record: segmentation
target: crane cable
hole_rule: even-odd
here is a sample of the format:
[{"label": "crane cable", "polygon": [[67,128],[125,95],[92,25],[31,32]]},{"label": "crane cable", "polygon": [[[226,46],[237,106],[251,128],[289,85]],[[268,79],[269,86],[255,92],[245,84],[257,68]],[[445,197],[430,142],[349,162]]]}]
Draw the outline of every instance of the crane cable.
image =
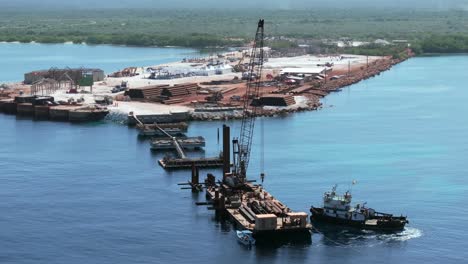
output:
[{"label": "crane cable", "polygon": [[260,168],[261,172],[260,177],[261,175],[261,180],[262,184],[263,184],[265,176],[264,167],[264,161],[265,155],[264,150],[265,146],[264,137],[264,118],[260,118],[261,129],[261,133],[260,138],[261,136],[260,142],[261,140],[260,153],[261,157],[260,158]]}]

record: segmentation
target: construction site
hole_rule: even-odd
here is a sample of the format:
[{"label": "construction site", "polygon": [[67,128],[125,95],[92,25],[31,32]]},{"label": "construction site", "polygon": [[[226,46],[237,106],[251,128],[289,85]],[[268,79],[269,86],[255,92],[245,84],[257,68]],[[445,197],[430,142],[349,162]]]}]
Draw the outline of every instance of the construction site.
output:
[{"label": "construction site", "polygon": [[[270,49],[263,48],[264,55],[262,76],[252,75],[247,71],[248,65],[246,59],[251,59],[249,49],[221,54],[215,57],[193,59],[189,59],[165,65],[141,68],[139,73],[130,77],[110,78],[106,79],[107,84],[124,82],[128,83],[129,88],[121,94],[114,96],[115,100],[131,104],[135,102],[142,104],[159,104],[172,112],[180,112],[169,110],[184,107],[187,111],[187,120],[236,119],[242,118],[241,108],[244,101],[249,100],[251,104],[257,104],[260,108],[257,115],[271,116],[283,113],[317,109],[321,107],[320,99],[333,92],[338,92],[341,88],[377,75],[403,60],[387,57],[379,57],[352,55],[309,55],[287,58],[278,58],[270,57]],[[261,79],[259,97],[255,98],[247,91],[248,81]],[[134,111],[138,116],[140,108],[136,107]],[[146,112],[144,108],[140,112]]]},{"label": "construction site", "polygon": [[[81,122],[98,121],[105,118],[109,112],[105,103],[96,100],[92,103],[85,102],[83,95],[92,95],[94,82],[104,80],[104,72],[99,69],[88,69],[84,68],[74,69],[66,68],[64,69],[52,68],[50,69],[30,72],[25,74],[24,83],[13,89],[2,89],[0,92],[0,112],[25,117],[30,117],[36,120],[47,120],[58,121]],[[71,96],[65,97],[57,96],[60,92]],[[71,95],[81,95],[80,97]]]},{"label": "construction site", "polygon": [[[241,119],[243,103],[246,99],[251,104],[255,104],[260,107],[256,114],[262,116],[273,116],[292,112],[318,109],[322,106],[321,99],[330,93],[340,91],[341,88],[377,75],[403,60],[384,57],[339,54],[315,55],[305,55],[293,57],[278,57],[268,46],[262,49],[264,57],[261,62],[257,59],[254,64],[262,63],[263,69],[261,76],[248,72],[252,51],[251,47],[201,58],[186,58],[180,61],[161,65],[138,67],[132,66],[105,76],[103,70],[82,68],[74,69],[67,68],[61,69],[54,68],[26,73],[23,84],[17,85],[21,88],[3,90],[1,94],[0,111],[15,113],[9,106],[16,96],[52,96],[60,105],[75,104],[85,107],[104,107],[109,110],[113,119],[126,122],[130,125],[136,125],[133,115],[137,116],[141,122],[149,124],[153,123],[184,122],[192,120],[210,120]],[[258,99],[247,92],[248,81],[261,80]]]}]

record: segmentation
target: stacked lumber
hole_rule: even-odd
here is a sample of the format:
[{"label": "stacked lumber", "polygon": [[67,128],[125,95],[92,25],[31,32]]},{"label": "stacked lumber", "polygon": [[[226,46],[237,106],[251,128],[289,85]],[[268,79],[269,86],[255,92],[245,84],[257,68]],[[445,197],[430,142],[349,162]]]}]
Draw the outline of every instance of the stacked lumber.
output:
[{"label": "stacked lumber", "polygon": [[181,103],[182,103],[186,100],[183,98],[176,98],[172,99],[164,100],[163,103],[167,105]]},{"label": "stacked lumber", "polygon": [[162,90],[161,94],[165,96],[171,97],[184,96],[192,94],[196,92],[199,88],[199,86],[195,83],[191,83],[193,84],[183,84],[175,85],[170,87],[166,87]]},{"label": "stacked lumber", "polygon": [[224,94],[237,90],[237,88],[235,87],[231,87],[233,88],[229,88],[221,91],[222,94]]},{"label": "stacked lumber", "polygon": [[242,205],[239,209],[239,211],[244,218],[250,223],[255,223],[255,213],[249,208]]},{"label": "stacked lumber", "polygon": [[288,93],[293,90],[297,88],[291,87],[281,87],[279,88],[274,90],[270,93],[277,94],[284,94]]},{"label": "stacked lumber", "polygon": [[138,99],[142,100],[147,99],[145,100],[157,98],[162,95],[161,94],[163,89],[167,87],[169,87],[169,85],[152,85],[154,86],[149,86],[137,88],[132,88],[128,90],[125,94],[125,95],[130,97],[133,100],[138,100]]},{"label": "stacked lumber", "polygon": [[290,106],[296,104],[296,102],[293,96],[289,95],[287,95],[286,97],[285,95],[284,101],[285,101],[287,106]]},{"label": "stacked lumber", "polygon": [[306,93],[311,94],[323,97],[329,94],[328,93],[328,92],[323,90],[313,89],[314,90],[310,90]]},{"label": "stacked lumber", "polygon": [[166,104],[170,104],[184,102],[180,99],[169,99],[175,97],[185,97],[192,94],[196,93],[199,88],[198,84],[194,83],[190,84],[181,84],[172,86],[166,85],[156,85],[137,88],[131,88],[124,94],[129,97],[133,100],[161,100],[168,99],[163,102]]},{"label": "stacked lumber", "polygon": [[265,202],[261,202],[261,206],[269,213],[275,214],[277,215],[282,213],[282,211],[269,201],[263,201]]},{"label": "stacked lumber", "polygon": [[314,87],[300,87],[295,89],[294,89],[290,91],[291,93],[296,94],[300,94],[308,91],[314,89]]},{"label": "stacked lumber", "polygon": [[290,106],[296,104],[296,103],[293,96],[292,95],[274,94],[267,94],[269,95],[262,96],[260,99],[260,104],[266,106]]},{"label": "stacked lumber", "polygon": [[200,88],[197,83],[193,83],[189,84],[183,84],[185,88],[186,88],[189,93],[189,94],[193,94],[197,92]]}]

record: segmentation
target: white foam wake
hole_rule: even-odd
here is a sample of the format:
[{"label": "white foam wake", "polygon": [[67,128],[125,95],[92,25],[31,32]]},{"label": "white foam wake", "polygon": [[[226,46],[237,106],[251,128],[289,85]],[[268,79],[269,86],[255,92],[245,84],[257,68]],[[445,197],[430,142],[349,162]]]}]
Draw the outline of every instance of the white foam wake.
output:
[{"label": "white foam wake", "polygon": [[408,227],[402,231],[394,234],[390,234],[380,235],[379,238],[384,240],[391,241],[405,241],[421,237],[423,234],[422,230],[416,228]]}]

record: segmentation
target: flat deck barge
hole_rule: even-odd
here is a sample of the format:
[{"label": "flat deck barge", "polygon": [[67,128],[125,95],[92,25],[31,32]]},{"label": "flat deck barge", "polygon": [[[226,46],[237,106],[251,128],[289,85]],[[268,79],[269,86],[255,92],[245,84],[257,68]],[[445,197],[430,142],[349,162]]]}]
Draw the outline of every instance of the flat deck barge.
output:
[{"label": "flat deck barge", "polygon": [[248,230],[252,232],[257,240],[282,237],[291,238],[310,239],[312,226],[307,220],[308,214],[304,212],[294,212],[289,208],[270,194],[260,186],[247,183],[240,189],[233,189],[224,184],[208,186],[206,190],[207,199],[212,202],[214,209],[224,211],[239,229]]},{"label": "flat deck barge", "polygon": [[[199,136],[200,137],[196,137],[178,138],[176,139],[179,144],[180,147],[184,149],[199,149],[205,147],[205,140],[203,137]],[[151,149],[156,150],[168,150],[176,149],[177,147],[174,143],[174,139],[156,139],[151,142]]]},{"label": "flat deck barge", "polygon": [[175,136],[180,135],[186,132],[188,128],[188,124],[184,122],[181,122],[177,123],[172,123],[150,124],[145,124],[141,123],[137,124],[137,128],[139,131],[139,135],[142,136],[156,136],[161,137],[165,136],[165,133],[160,129],[162,129],[166,132],[172,136]]},{"label": "flat deck barge", "polygon": [[[223,129],[223,150],[220,155],[220,159],[223,169],[222,180],[217,181],[213,174],[208,174],[204,182],[199,182],[199,169],[194,163],[192,166],[192,177],[190,182],[179,184],[188,186],[182,189],[190,189],[194,192],[198,192],[206,190],[206,202],[197,202],[196,205],[209,205],[208,209],[215,210],[218,216],[225,216],[235,225],[237,230],[247,230],[252,232],[257,242],[269,243],[273,241],[284,241],[289,242],[293,241],[301,243],[311,243],[311,236],[312,226],[308,221],[308,214],[305,212],[295,212],[264,189],[262,185],[253,184],[253,182],[231,170],[230,145],[230,128],[224,124]],[[234,149],[233,154],[239,153]]]}]

